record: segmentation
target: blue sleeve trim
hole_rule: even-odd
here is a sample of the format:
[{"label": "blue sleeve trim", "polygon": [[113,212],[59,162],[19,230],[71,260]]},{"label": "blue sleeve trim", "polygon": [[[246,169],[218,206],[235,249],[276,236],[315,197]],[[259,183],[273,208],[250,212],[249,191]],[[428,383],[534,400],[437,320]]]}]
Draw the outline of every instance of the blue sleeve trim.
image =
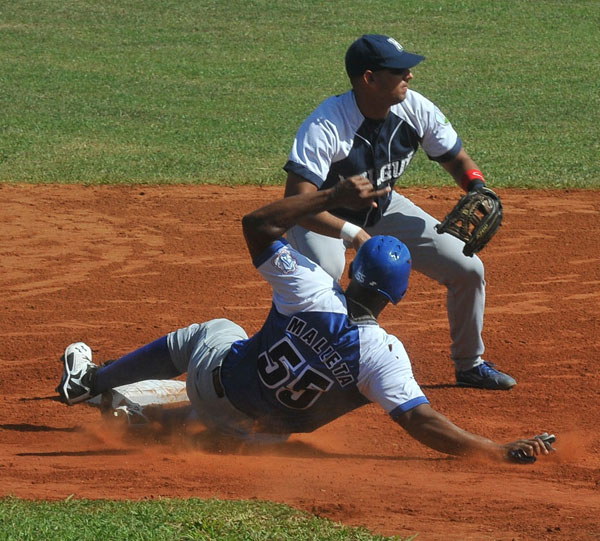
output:
[{"label": "blue sleeve trim", "polygon": [[309,170],[304,166],[290,160],[289,159],[283,168],[287,173],[291,172],[298,175],[303,178],[309,181],[317,186],[317,188],[321,187],[324,181],[320,177]]},{"label": "blue sleeve trim", "polygon": [[280,249],[285,246],[290,244],[284,238],[280,238],[267,247],[259,256],[253,259],[253,263],[256,268],[260,267],[264,263],[268,260]]},{"label": "blue sleeve trim", "polygon": [[395,420],[401,415],[406,412],[420,405],[425,404],[429,404],[428,400],[425,396],[421,396],[408,401],[399,406],[395,408],[390,412],[390,416]]},{"label": "blue sleeve trim", "polygon": [[457,135],[457,140],[454,146],[448,151],[441,156],[433,157],[428,155],[428,158],[431,160],[442,163],[450,161],[456,157],[462,148],[462,140]]}]

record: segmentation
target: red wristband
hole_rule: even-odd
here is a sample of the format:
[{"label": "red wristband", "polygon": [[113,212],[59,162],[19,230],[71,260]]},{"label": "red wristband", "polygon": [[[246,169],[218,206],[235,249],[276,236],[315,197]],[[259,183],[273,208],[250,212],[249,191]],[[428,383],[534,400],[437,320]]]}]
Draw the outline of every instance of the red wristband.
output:
[{"label": "red wristband", "polygon": [[470,169],[465,172],[461,178],[461,186],[463,190],[468,191],[471,183],[481,185],[485,183],[485,180],[482,172],[476,169]]}]

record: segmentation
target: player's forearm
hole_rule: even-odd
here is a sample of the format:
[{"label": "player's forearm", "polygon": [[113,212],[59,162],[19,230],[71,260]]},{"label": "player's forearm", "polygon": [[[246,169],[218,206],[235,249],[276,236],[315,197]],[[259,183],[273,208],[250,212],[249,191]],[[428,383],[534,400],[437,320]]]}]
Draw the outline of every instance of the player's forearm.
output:
[{"label": "player's forearm", "polygon": [[307,229],[316,233],[336,238],[340,238],[340,232],[345,222],[345,221],[326,211],[317,213],[309,215],[301,219],[298,224]]},{"label": "player's forearm", "polygon": [[420,410],[397,421],[407,430],[410,435],[425,445],[433,449],[446,454],[461,456],[477,455],[500,459],[503,455],[503,447],[489,439],[467,432],[454,424],[448,419],[425,404],[416,408]]},{"label": "player's forearm", "polygon": [[301,220],[298,224],[306,229],[322,235],[344,240],[351,244],[355,250],[359,249],[361,245],[369,239],[370,235],[362,228],[335,216],[328,212],[322,212],[317,214],[308,216]]},{"label": "player's forearm", "polygon": [[484,181],[483,175],[475,162],[467,153],[463,148],[458,155],[450,161],[441,163],[442,167],[452,176],[456,183],[466,191],[468,191],[472,185],[473,181],[478,182],[482,184]]},{"label": "player's forearm", "polygon": [[256,232],[260,231],[263,235],[274,240],[280,237],[290,228],[311,215],[321,213],[332,206],[335,193],[330,189],[295,195],[279,200],[258,209],[244,217],[242,223],[245,231],[251,230]]},{"label": "player's forearm", "polygon": [[460,456],[479,455],[484,455],[496,458],[501,458],[502,454],[502,447],[494,442],[487,439],[468,432],[450,423],[451,427],[446,423],[441,423],[433,421],[412,432],[411,435],[424,444],[440,452],[447,454]]}]

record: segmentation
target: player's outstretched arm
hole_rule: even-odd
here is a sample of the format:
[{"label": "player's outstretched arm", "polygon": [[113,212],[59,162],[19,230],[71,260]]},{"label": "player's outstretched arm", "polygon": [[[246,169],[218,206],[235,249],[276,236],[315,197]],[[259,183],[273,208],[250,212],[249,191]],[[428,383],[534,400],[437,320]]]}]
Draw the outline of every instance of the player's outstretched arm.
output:
[{"label": "player's outstretched arm", "polygon": [[375,204],[375,200],[389,192],[390,188],[386,187],[375,191],[369,180],[363,177],[350,177],[342,180],[331,189],[306,192],[279,200],[258,209],[243,217],[242,224],[245,239],[252,258],[258,257],[270,244],[284,235],[286,231],[296,224],[304,217],[340,206],[351,208],[360,208]]},{"label": "player's outstretched arm", "polygon": [[491,440],[471,433],[461,429],[440,413],[427,404],[423,404],[412,409],[398,417],[396,421],[413,437],[429,447],[446,454],[462,456],[482,456],[498,460],[515,459],[515,453],[520,453],[524,457],[532,457],[549,454],[551,448],[538,438],[523,439],[505,444],[499,444]]}]

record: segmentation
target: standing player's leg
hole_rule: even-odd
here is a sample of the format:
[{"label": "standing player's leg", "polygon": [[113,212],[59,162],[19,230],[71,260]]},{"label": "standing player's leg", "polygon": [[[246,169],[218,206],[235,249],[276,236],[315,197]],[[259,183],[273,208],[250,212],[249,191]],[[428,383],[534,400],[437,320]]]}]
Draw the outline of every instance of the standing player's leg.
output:
[{"label": "standing player's leg", "polygon": [[391,203],[380,222],[367,231],[372,235],[381,234],[394,235],[404,242],[410,250],[413,262],[413,268],[447,287],[447,312],[449,321],[451,341],[451,357],[454,362],[456,375],[458,384],[493,389],[508,389],[516,383],[513,378],[497,370],[480,358],[484,351],[482,335],[485,301],[485,283],[483,262],[477,257],[467,257],[462,254],[463,242],[450,235],[437,233],[434,228],[438,221],[406,198],[394,192]]},{"label": "standing player's leg", "polygon": [[343,240],[322,235],[308,230],[300,226],[295,226],[286,233],[287,239],[295,249],[322,267],[330,276],[339,281],[344,271],[345,263],[345,248]]}]

